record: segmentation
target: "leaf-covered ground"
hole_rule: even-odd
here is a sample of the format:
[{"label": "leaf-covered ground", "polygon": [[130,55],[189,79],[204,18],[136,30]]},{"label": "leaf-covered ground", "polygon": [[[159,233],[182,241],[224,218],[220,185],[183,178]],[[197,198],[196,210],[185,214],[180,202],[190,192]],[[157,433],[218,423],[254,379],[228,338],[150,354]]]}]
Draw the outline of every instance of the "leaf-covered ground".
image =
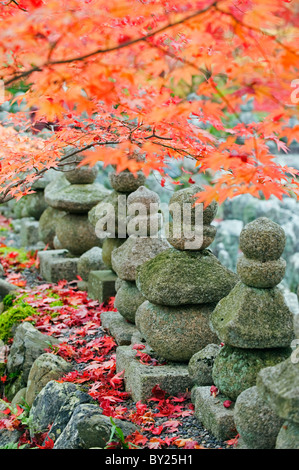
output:
[{"label": "leaf-covered ground", "polygon": [[[215,440],[195,419],[193,405],[190,400],[190,392],[176,396],[168,396],[158,385],[153,389],[151,398],[145,403],[134,403],[124,389],[123,372],[116,373],[116,342],[101,326],[101,312],[114,310],[112,297],[107,305],[101,305],[96,301],[89,299],[86,292],[77,290],[75,280],[72,284],[62,280],[57,284],[46,283],[39,277],[36,253],[29,252],[10,246],[14,237],[8,220],[0,215],[0,223],[2,234],[0,241],[0,258],[7,280],[21,289],[15,296],[5,298],[6,308],[13,306],[30,307],[30,315],[20,321],[30,321],[41,333],[63,339],[60,344],[46,351],[60,356],[72,364],[73,370],[59,380],[76,383],[89,394],[101,406],[104,415],[129,421],[139,426],[138,430],[124,440],[115,428],[111,441],[107,444],[107,448],[146,448],[155,449],[176,448],[193,449],[216,448],[233,448],[237,440],[222,443]],[[16,447],[52,448],[54,443],[49,439],[45,441],[45,434],[30,439],[28,429],[28,408],[25,404],[13,407],[7,401],[6,417],[0,420],[0,429],[21,430],[22,434]],[[140,361],[145,364],[159,366],[155,360],[143,352],[144,345],[134,345]],[[2,399],[6,400],[5,395],[5,386],[12,379],[4,373],[1,377]],[[7,357],[13,338],[9,337],[4,350]]]}]

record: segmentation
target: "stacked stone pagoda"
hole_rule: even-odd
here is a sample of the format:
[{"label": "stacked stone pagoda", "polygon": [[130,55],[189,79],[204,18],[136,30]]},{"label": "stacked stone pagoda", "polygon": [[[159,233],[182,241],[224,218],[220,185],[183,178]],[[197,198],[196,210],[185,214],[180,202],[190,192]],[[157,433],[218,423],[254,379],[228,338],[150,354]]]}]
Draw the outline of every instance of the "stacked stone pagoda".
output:
[{"label": "stacked stone pagoda", "polygon": [[294,336],[293,315],[286,304],[281,290],[277,286],[284,276],[286,262],[281,257],[285,243],[285,235],[283,229],[277,224],[266,218],[262,217],[246,225],[243,229],[240,236],[240,247],[244,254],[238,260],[237,271],[241,280],[227,296],[219,302],[211,317],[211,327],[225,345],[215,359],[212,374],[215,386],[225,395],[232,400],[236,400],[239,394],[246,389],[255,385],[258,372],[263,368],[274,365],[284,360],[291,354],[290,345]]},{"label": "stacked stone pagoda", "polygon": [[72,255],[81,255],[93,247],[101,245],[101,240],[98,239],[93,228],[88,219],[88,213],[90,209],[102,200],[107,195],[108,191],[103,185],[94,182],[98,171],[96,167],[87,167],[83,166],[66,173],[48,186],[45,191],[45,199],[49,206],[56,210],[65,212],[65,215],[56,220],[56,234],[59,248],[67,249]]},{"label": "stacked stone pagoda", "polygon": [[15,232],[20,232],[20,238],[21,246],[25,247],[28,249],[35,249],[44,247],[43,240],[39,232],[39,222],[48,206],[45,200],[44,193],[46,187],[56,176],[54,170],[49,170],[43,174],[43,176],[34,182],[31,189],[35,191],[34,193],[23,197],[18,201],[14,203],[14,217],[18,218],[13,223]]},{"label": "stacked stone pagoda", "polygon": [[[128,239],[118,248],[115,249],[112,254],[112,267],[118,276],[118,288],[115,300],[115,306],[121,315],[131,323],[135,323],[135,315],[138,308],[146,299],[138,289],[135,282],[137,267],[170,247],[167,241],[159,235],[162,223],[162,216],[159,210],[159,206],[160,200],[158,195],[144,186],[140,186],[139,188],[128,196],[127,200],[128,218],[127,216],[128,228],[130,234],[130,223],[135,234],[130,235]],[[139,216],[135,217],[135,208]],[[139,213],[142,208],[144,214]]]},{"label": "stacked stone pagoda", "polygon": [[[216,232],[215,226],[210,225],[216,214],[217,208],[217,202],[212,202],[203,212],[203,227],[197,227],[195,217],[194,196],[203,189],[197,185],[176,192],[170,201],[170,206],[175,203],[182,207],[184,203],[190,204],[191,210],[191,224],[193,229],[198,230],[202,229],[203,240],[201,246],[187,245],[188,240],[183,232],[180,237],[176,236],[176,228],[170,224],[168,241],[172,246],[138,268],[136,281],[137,287],[147,300],[139,307],[136,313],[136,326],[157,355],[173,362],[187,362],[193,354],[200,350],[210,343],[214,343],[218,341],[217,335],[211,331],[209,324],[210,316],[215,307],[216,303],[230,292],[237,282],[237,276],[222,265],[207,247],[212,243]],[[181,226],[185,225],[181,218]]]},{"label": "stacked stone pagoda", "polygon": [[45,200],[50,207],[44,212],[40,225],[40,232],[50,246],[54,246],[55,250],[39,253],[41,273],[45,279],[54,282],[60,279],[75,280],[78,273],[78,257],[95,247],[100,247],[103,243],[96,235],[94,228],[88,220],[88,213],[90,209],[101,201],[110,192],[103,186],[95,181],[98,171],[96,167],[83,166],[66,171],[65,175],[60,175],[45,188]]},{"label": "stacked stone pagoda", "polygon": [[[90,297],[103,302],[114,296],[116,292],[115,288],[115,284],[117,277],[113,268],[111,257],[113,251],[121,246],[127,240],[126,222],[127,212],[126,207],[127,201],[127,197],[145,183],[145,177],[141,171],[137,172],[137,176],[127,170],[118,173],[115,171],[109,172],[109,180],[112,187],[113,191],[109,194],[98,204],[91,209],[89,213],[89,220],[102,242],[102,258],[106,269],[91,271],[88,281],[88,292]],[[103,232],[99,228],[99,223],[105,217],[107,221],[107,226],[103,228]],[[114,233],[109,233],[109,221],[113,222]]]}]

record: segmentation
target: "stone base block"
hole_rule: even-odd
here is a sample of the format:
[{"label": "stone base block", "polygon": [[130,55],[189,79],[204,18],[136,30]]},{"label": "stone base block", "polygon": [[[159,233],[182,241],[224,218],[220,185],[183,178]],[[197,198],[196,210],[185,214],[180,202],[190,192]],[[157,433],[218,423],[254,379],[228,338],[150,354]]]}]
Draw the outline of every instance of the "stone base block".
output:
[{"label": "stone base block", "polygon": [[101,303],[108,301],[110,297],[114,297],[116,293],[115,288],[115,282],[117,278],[116,274],[110,270],[103,270],[101,271],[91,271],[89,275],[88,282],[88,296],[93,299],[97,300]]},{"label": "stone base block", "polygon": [[127,322],[124,317],[117,312],[105,312],[101,314],[101,324],[104,328],[108,330],[110,334],[114,337],[116,342],[119,346],[126,345],[130,345],[133,334],[138,331],[136,327],[132,324]]},{"label": "stone base block", "polygon": [[40,274],[46,281],[51,282],[57,282],[64,279],[68,281],[76,280],[77,276],[77,265],[79,258],[69,256],[67,250],[50,250],[48,251],[42,251],[38,252],[38,256],[40,264]]},{"label": "stone base block", "polygon": [[[152,389],[157,385],[171,395],[176,395],[179,393],[184,393],[188,388],[190,391],[192,384],[188,372],[188,367],[184,364],[171,363],[161,366],[151,366],[142,364],[135,357],[137,351],[132,349],[131,346],[119,346],[116,351],[116,369],[118,373],[125,369],[125,390],[130,393],[135,402],[140,401],[144,402],[152,396]],[[148,348],[141,352],[150,352]]]},{"label": "stone base block", "polygon": [[215,397],[210,394],[210,386],[204,386],[202,387],[198,387],[192,392],[195,408],[195,415],[205,428],[209,431],[218,439],[222,441],[230,439],[236,436],[237,432],[234,421],[234,403],[231,404],[230,408],[225,408],[222,403],[229,398],[221,394],[220,394]]}]

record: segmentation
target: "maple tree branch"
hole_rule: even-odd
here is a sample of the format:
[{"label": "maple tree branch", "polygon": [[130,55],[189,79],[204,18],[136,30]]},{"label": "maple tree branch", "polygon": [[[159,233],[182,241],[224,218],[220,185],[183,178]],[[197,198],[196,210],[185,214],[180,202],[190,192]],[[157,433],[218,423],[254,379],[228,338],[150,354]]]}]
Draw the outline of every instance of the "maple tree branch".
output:
[{"label": "maple tree branch", "polygon": [[147,44],[160,50],[170,57],[182,62],[183,63],[192,67],[196,70],[200,72],[203,76],[207,84],[209,84],[214,90],[217,95],[224,101],[228,108],[238,121],[243,124],[243,122],[236,110],[233,108],[229,101],[218,88],[216,84],[208,79],[212,77],[207,77],[207,75],[206,71],[201,68],[197,66],[192,62],[184,58],[178,57],[173,53],[169,51],[164,49],[162,46],[151,43],[150,44],[147,40],[146,42]]},{"label": "maple tree branch", "polygon": [[234,16],[233,13],[223,10],[216,4],[215,4],[214,8],[221,13],[231,17],[236,23],[246,28],[247,29],[258,32],[267,36],[272,39],[279,44],[279,45],[290,53],[293,54],[298,57],[298,53],[281,42],[275,35],[268,32],[259,28],[245,23]]},{"label": "maple tree branch", "polygon": [[168,29],[173,27],[184,23],[196,17],[205,13],[211,9],[216,6],[216,5],[219,0],[216,0],[208,6],[189,15],[181,19],[168,24],[156,30],[145,35],[112,47],[104,49],[98,49],[87,54],[67,59],[55,60],[50,60],[46,62],[43,66],[39,67],[34,67],[24,72],[20,73],[17,77],[15,76],[3,83],[7,85],[19,79],[29,75],[35,71],[41,71],[45,67],[53,65],[57,65],[71,63],[84,60],[97,55],[104,54],[125,48],[133,45],[150,38]]}]

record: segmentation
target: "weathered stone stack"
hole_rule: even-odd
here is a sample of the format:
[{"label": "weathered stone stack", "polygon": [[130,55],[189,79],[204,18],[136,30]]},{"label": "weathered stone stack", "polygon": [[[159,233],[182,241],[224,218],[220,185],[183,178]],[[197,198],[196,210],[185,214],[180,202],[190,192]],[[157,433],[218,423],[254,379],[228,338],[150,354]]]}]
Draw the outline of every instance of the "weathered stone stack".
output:
[{"label": "weathered stone stack", "polygon": [[83,166],[67,172],[59,177],[45,188],[45,199],[50,207],[44,212],[40,225],[40,231],[44,241],[53,246],[56,250],[39,253],[41,273],[45,279],[54,282],[60,279],[76,280],[79,256],[93,248],[101,246],[102,242],[96,235],[94,228],[88,220],[88,213],[90,209],[101,201],[110,192],[102,185],[95,182],[98,171],[96,167],[91,167]]},{"label": "weathered stone stack", "polygon": [[[215,307],[216,303],[230,292],[237,282],[237,276],[222,265],[207,247],[212,243],[216,232],[215,228],[210,225],[215,216],[217,209],[217,202],[212,202],[203,212],[203,242],[201,247],[186,249],[186,238],[184,234],[175,238],[172,231],[174,227],[170,226],[170,234],[168,241],[173,247],[169,248],[145,263],[137,269],[136,285],[147,300],[139,307],[136,313],[136,325],[156,354],[170,361],[177,362],[187,362],[193,354],[205,347],[207,344],[217,342],[218,338],[211,330],[209,326],[210,316]],[[184,203],[195,204],[194,195],[203,190],[198,185],[176,192],[170,201],[170,205],[177,202],[182,208]],[[192,228],[199,230],[195,225],[195,207],[191,208],[191,220]]]},{"label": "weathered stone stack", "polygon": [[115,295],[115,283],[117,276],[114,271],[112,265],[111,257],[113,250],[121,246],[125,241],[127,237],[126,228],[126,199],[128,195],[145,183],[145,177],[142,172],[137,172],[137,176],[127,170],[119,173],[113,171],[109,174],[109,178],[113,191],[108,195],[98,204],[91,209],[89,213],[89,221],[98,233],[98,222],[105,217],[114,221],[115,233],[109,236],[109,226],[107,226],[107,233],[102,238],[102,259],[107,268],[106,270],[95,270],[91,272],[88,281],[88,293],[90,297],[99,300],[99,302],[104,302]]},{"label": "weathered stone stack", "polygon": [[39,245],[43,246],[43,241],[40,235],[39,228],[39,221],[48,206],[45,200],[44,193],[46,186],[51,183],[51,182],[56,175],[54,170],[48,170],[44,175],[33,183],[32,189],[36,192],[23,197],[14,205],[14,216],[18,220],[14,220],[14,229],[16,232],[20,232],[20,236],[21,246],[28,248],[35,248]]},{"label": "weathered stone stack", "polygon": [[81,255],[90,249],[95,246],[99,246],[101,242],[97,237],[93,228],[88,219],[88,211],[105,197],[108,192],[102,184],[94,183],[98,171],[96,167],[87,167],[83,166],[68,172],[63,176],[49,185],[45,191],[45,199],[49,206],[54,209],[65,212],[65,215],[56,219],[56,235],[59,242],[59,248],[66,249],[74,255]]},{"label": "weathered stone stack", "polygon": [[[135,323],[135,315],[138,307],[146,300],[136,286],[135,282],[137,269],[140,265],[156,256],[156,255],[169,248],[167,241],[158,234],[162,224],[162,216],[159,210],[159,206],[160,200],[157,194],[141,185],[137,190],[129,195],[127,199],[128,219],[128,232],[132,223],[132,229],[141,235],[131,235],[120,247],[115,249],[112,253],[112,267],[119,277],[117,293],[115,299],[115,306],[121,315],[131,323]],[[135,216],[135,207],[137,211],[140,204],[147,214]]]},{"label": "weathered stone stack", "polygon": [[283,279],[286,262],[280,257],[283,251],[285,243],[285,235],[283,229],[277,224],[266,218],[262,217],[246,225],[243,229],[240,236],[240,247],[244,254],[239,258],[237,268],[238,274],[241,280],[227,296],[219,302],[211,317],[211,327],[225,345],[215,359],[212,373],[215,386],[225,395],[232,400],[236,400],[239,394],[246,389],[255,385],[258,372],[263,368],[274,365],[286,359],[291,353],[290,345],[294,336],[293,315],[285,303],[284,296],[276,285]]}]

